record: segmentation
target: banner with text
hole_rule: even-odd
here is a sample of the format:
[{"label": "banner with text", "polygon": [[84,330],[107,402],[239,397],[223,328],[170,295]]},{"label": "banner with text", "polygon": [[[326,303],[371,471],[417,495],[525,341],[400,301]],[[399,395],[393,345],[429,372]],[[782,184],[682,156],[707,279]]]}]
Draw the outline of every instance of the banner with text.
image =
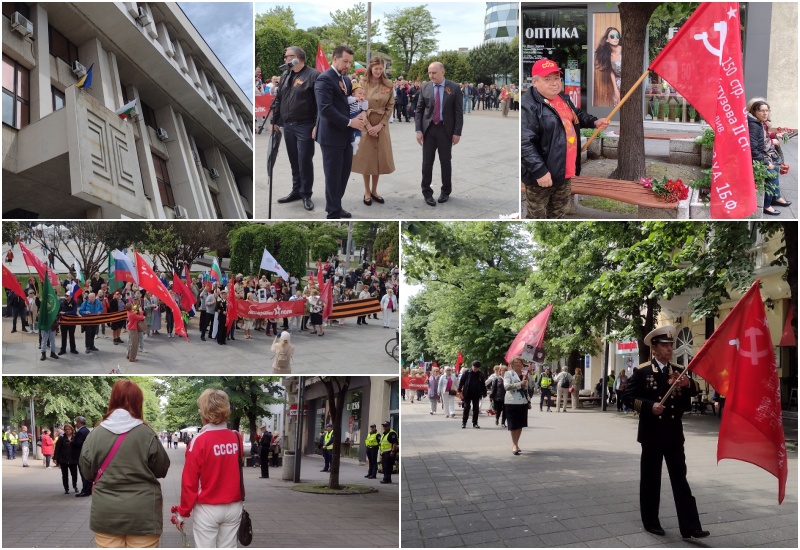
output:
[{"label": "banner with text", "polygon": [[268,319],[274,319],[286,317],[300,316],[304,314],[305,308],[305,300],[286,301],[267,303],[251,302],[238,299],[237,304],[238,317]]},{"label": "banner with text", "polygon": [[255,117],[262,117],[267,116],[272,102],[275,96],[268,94],[264,94],[266,95],[255,96]]}]

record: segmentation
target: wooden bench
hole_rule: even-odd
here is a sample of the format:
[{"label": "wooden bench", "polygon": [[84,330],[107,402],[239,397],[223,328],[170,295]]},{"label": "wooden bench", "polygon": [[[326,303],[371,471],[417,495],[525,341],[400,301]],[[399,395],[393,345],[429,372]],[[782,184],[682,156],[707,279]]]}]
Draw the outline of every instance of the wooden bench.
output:
[{"label": "wooden bench", "polygon": [[677,210],[678,202],[670,203],[658,197],[649,189],[636,182],[586,176],[576,176],[571,179],[571,194],[576,195],[584,195],[597,196],[649,208],[669,210]]},{"label": "wooden bench", "polygon": [[601,401],[601,397],[599,396],[580,396],[579,400],[581,404],[586,403],[587,403],[595,405],[600,405]]}]

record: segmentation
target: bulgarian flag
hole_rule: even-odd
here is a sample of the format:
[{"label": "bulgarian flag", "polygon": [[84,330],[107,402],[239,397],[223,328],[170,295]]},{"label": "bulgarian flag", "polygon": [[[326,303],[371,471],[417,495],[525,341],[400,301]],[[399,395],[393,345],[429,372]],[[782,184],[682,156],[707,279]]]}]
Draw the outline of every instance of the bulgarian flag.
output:
[{"label": "bulgarian flag", "polygon": [[121,108],[116,110],[114,114],[118,115],[121,119],[125,120],[135,112],[137,102],[136,98],[122,106]]},{"label": "bulgarian flag", "polygon": [[223,276],[222,271],[218,263],[216,258],[214,257],[213,262],[211,267],[210,278],[215,280],[221,284],[223,283]]},{"label": "bulgarian flag", "polygon": [[75,278],[76,282],[73,287],[73,291],[72,295],[76,300],[83,292],[83,287],[85,283],[85,279],[76,260],[74,264]]}]

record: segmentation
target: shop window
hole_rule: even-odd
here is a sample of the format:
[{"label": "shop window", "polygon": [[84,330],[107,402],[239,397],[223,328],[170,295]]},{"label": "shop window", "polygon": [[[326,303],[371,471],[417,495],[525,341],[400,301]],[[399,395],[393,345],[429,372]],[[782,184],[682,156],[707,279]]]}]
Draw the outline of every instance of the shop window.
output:
[{"label": "shop window", "polygon": [[65,106],[65,94],[59,90],[53,87],[51,88],[52,92],[52,101],[53,111],[57,111]]},{"label": "shop window", "polygon": [[51,26],[48,26],[49,40],[49,50],[50,54],[65,61],[71,67],[73,62],[78,60],[78,47],[70,41],[60,32]]},{"label": "shop window", "polygon": [[167,162],[154,154],[152,154],[152,158],[161,199],[163,205],[172,207],[176,206],[167,168]]},{"label": "shop window", "polygon": [[29,71],[7,56],[3,54],[3,123],[12,127],[20,129],[30,124],[30,98]]},{"label": "shop window", "polygon": [[142,112],[144,119],[146,125],[155,130],[159,129],[158,127],[154,110],[149,106],[143,102],[141,102],[141,106]]},{"label": "shop window", "polygon": [[28,5],[24,3],[10,2],[2,2],[2,6],[3,16],[4,16],[10,19],[15,12],[19,12],[22,16],[29,20],[30,20],[30,10]]}]

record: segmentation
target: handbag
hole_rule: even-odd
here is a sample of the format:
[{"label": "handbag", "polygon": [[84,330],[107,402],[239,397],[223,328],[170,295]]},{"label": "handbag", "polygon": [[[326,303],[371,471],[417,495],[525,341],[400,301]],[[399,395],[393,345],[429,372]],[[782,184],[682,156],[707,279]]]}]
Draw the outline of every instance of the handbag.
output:
[{"label": "handbag", "polygon": [[[252,542],[253,535],[252,530],[252,523],[248,512],[243,507],[242,510],[240,524],[237,533],[237,538],[240,544],[244,546],[249,546]],[[244,460],[243,451],[240,447],[240,489],[243,503],[245,500],[245,492],[243,478],[243,464]],[[237,446],[239,443],[239,438],[236,434]]]},{"label": "handbag", "polygon": [[143,333],[147,331],[147,326],[146,322],[144,320],[137,322],[137,331]]}]

